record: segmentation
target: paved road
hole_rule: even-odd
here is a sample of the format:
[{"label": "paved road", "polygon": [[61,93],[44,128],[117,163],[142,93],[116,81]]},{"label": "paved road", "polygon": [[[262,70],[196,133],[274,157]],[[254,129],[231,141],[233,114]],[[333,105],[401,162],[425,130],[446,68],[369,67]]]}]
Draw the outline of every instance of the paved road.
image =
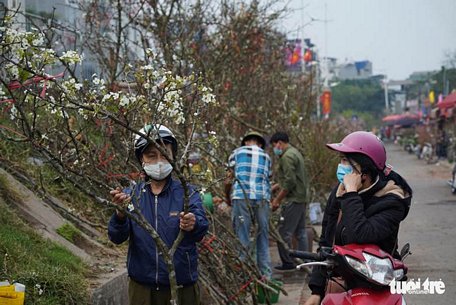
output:
[{"label": "paved road", "polygon": [[409,279],[416,279],[420,278],[422,282],[427,278],[431,280],[443,280],[447,289],[443,295],[410,295],[406,296],[407,303],[412,304],[425,305],[456,304],[456,231],[455,227],[456,209],[456,196],[452,195],[449,187],[446,183],[450,176],[451,167],[447,164],[429,165],[415,157],[404,152],[398,146],[388,145],[387,149],[389,156],[388,162],[392,164],[397,172],[407,179],[414,192],[412,207],[408,216],[401,226],[399,245],[401,246],[406,242],[410,242],[413,255],[405,260],[409,268]]}]

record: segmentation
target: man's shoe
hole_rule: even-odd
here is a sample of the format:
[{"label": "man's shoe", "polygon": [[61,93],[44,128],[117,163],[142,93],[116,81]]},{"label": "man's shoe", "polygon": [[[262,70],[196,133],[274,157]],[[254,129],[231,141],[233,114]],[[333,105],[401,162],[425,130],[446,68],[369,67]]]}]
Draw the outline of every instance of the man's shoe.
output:
[{"label": "man's shoe", "polygon": [[296,266],[294,265],[278,265],[280,266],[275,266],[274,269],[278,271],[292,271],[296,270]]}]

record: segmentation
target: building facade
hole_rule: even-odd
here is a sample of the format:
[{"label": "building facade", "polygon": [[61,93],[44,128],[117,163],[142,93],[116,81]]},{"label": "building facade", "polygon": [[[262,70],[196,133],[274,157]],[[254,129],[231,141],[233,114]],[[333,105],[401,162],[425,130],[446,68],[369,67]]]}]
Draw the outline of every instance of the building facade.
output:
[{"label": "building facade", "polygon": [[372,62],[367,60],[363,61],[359,61],[351,62],[339,65],[337,70],[337,78],[341,80],[346,80],[367,79],[373,76],[373,71]]}]

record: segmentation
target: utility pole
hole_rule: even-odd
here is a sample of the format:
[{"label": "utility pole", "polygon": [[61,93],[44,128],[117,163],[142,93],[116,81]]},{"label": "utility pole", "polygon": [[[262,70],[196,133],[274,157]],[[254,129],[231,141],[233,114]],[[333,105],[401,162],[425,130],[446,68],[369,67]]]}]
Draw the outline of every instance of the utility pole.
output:
[{"label": "utility pole", "polygon": [[389,113],[389,105],[388,88],[388,82],[387,77],[385,74],[384,77],[383,81],[384,87],[385,103],[386,112]]},{"label": "utility pole", "polygon": [[327,54],[328,48],[328,39],[327,26],[328,22],[327,15],[327,4],[325,1],[325,9],[324,26],[325,44],[325,59],[327,71],[327,73],[329,72],[328,61],[328,52]]},{"label": "utility pole", "polygon": [[[321,114],[320,94],[320,87],[321,86],[317,85],[316,95],[317,111],[317,120],[320,120]],[[317,64],[315,68],[316,72],[316,79],[318,84],[320,81],[320,76],[321,78],[320,68],[321,68],[319,64]],[[312,68],[313,69],[314,69],[313,65]]]},{"label": "utility pole", "polygon": [[442,80],[443,85],[442,92],[445,97],[448,93],[446,89],[447,89],[446,82],[447,84],[446,77],[446,70],[445,66],[442,66],[443,78],[443,82]]},{"label": "utility pole", "polygon": [[[317,19],[310,16],[312,22],[317,21],[324,22],[324,33],[325,45],[322,51],[323,55],[322,57],[318,56],[318,60],[313,57],[309,63],[310,71],[311,90],[315,87],[316,104],[317,116],[317,120],[319,120],[321,116],[321,105],[320,96],[323,91],[329,91],[329,64],[327,52],[328,48],[328,44],[327,23],[332,20],[327,20],[327,4],[326,2],[324,8],[325,10],[324,15],[324,19]],[[307,45],[312,51],[312,55],[317,53],[312,49],[313,45]],[[304,18],[302,13],[301,22],[303,22]],[[302,0],[302,5],[304,8],[304,0]],[[304,28],[303,24],[300,28]]]},{"label": "utility pole", "polygon": [[318,109],[320,108],[320,104],[321,104],[323,100],[325,104],[323,110],[326,120],[329,116],[330,106],[327,105],[331,103],[331,89],[329,85],[330,72],[329,71],[328,45],[328,23],[329,21],[327,15],[327,4],[325,1],[324,8],[324,37],[325,41],[324,52],[324,62],[322,62],[322,66],[324,73],[323,85],[323,89],[321,93],[321,97],[319,94],[317,101]]},{"label": "utility pole", "polygon": [[447,76],[447,70],[448,69],[444,68],[443,83],[443,95],[446,96],[450,93],[449,91],[450,85],[450,81]]}]

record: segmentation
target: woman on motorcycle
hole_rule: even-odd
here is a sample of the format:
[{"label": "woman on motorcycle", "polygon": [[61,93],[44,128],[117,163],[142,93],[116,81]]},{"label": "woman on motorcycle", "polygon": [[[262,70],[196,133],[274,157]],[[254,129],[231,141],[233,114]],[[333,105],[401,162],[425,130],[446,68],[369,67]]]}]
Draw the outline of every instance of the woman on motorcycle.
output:
[{"label": "woman on motorcycle", "polygon": [[[386,152],[382,141],[372,133],[361,131],[357,131],[346,136],[341,143],[327,144],[327,147],[340,153],[341,160],[337,170],[337,176],[340,183],[334,189],[328,199],[324,215],[319,247],[329,247],[354,243],[359,244],[376,244],[383,250],[399,258],[397,250],[397,239],[400,223],[407,215],[410,207],[412,192],[411,188],[403,178],[386,166]],[[304,305],[318,305],[324,297],[328,281],[325,271],[322,267],[314,267],[309,284],[312,295]],[[356,283],[346,283],[349,289]]]}]

